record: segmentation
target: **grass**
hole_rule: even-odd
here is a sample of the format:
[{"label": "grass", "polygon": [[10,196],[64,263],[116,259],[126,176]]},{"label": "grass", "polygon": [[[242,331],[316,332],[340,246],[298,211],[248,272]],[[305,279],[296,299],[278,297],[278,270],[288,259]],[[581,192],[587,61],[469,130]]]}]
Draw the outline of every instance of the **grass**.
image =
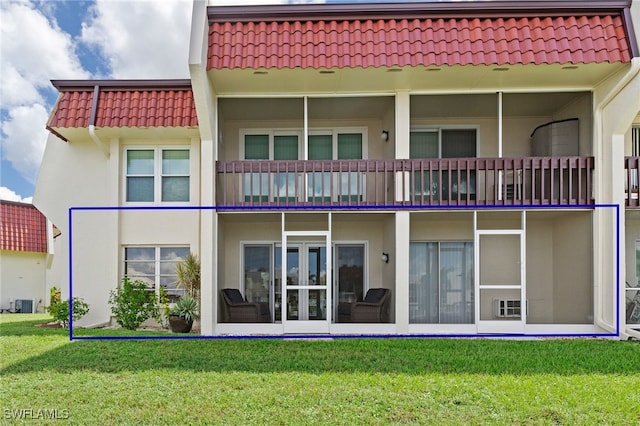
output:
[{"label": "grass", "polygon": [[[313,341],[268,339],[220,340],[68,340],[68,330],[35,328],[47,315],[0,315],[0,405],[3,421],[10,421],[16,410],[58,410],[73,424],[402,424],[622,424],[640,424],[640,343],[632,342],[586,339],[514,340],[490,339],[342,339]],[[127,335],[125,331],[84,331],[85,335]],[[38,424],[48,422],[40,417]]]}]

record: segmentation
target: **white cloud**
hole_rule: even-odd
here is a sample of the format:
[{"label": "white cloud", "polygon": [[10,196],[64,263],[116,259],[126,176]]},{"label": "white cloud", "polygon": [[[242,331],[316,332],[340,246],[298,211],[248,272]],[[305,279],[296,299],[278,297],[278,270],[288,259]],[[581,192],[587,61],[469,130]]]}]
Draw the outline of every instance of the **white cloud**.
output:
[{"label": "white cloud", "polygon": [[48,91],[53,89],[49,81],[53,79],[88,78],[89,74],[82,66],[75,52],[75,45],[71,36],[60,29],[55,20],[48,19],[33,3],[25,1],[6,2],[0,0],[0,40],[1,71],[0,76],[0,97],[2,104],[3,120],[0,127],[2,134],[2,159],[10,162],[15,170],[21,174],[28,182],[34,183],[39,168],[47,136],[46,125],[48,114],[45,99]]},{"label": "white cloud", "polygon": [[117,79],[188,78],[188,62],[189,36],[192,7],[192,0],[155,1],[157,0],[119,1],[98,0],[92,10],[94,16],[88,23],[84,23],[80,40],[99,50],[108,61],[112,76]]},{"label": "white cloud", "polygon": [[32,203],[32,197],[23,198],[12,190],[4,186],[0,186],[0,199],[8,201],[22,202],[25,203]]},{"label": "white cloud", "polygon": [[47,135],[45,127],[48,117],[48,113],[43,105],[35,103],[31,105],[15,107],[9,111],[9,119],[3,122],[1,130],[7,137],[3,140],[2,153],[3,158],[9,161],[18,172],[30,183],[35,183],[36,176],[41,162]]},{"label": "white cloud", "polygon": [[[53,79],[76,78],[88,78],[89,74],[82,66],[75,52],[75,46],[71,36],[60,29],[55,21],[51,21],[46,17],[29,2],[6,2],[2,1],[0,5],[0,19],[2,23],[0,35],[2,42],[0,46],[0,55],[2,59],[2,76],[0,80],[0,86],[3,102],[3,108],[10,108],[17,105],[33,102],[33,90],[52,89],[49,80]],[[16,81],[16,74],[21,77],[19,82],[22,89],[29,85],[22,99],[14,85]]]}]

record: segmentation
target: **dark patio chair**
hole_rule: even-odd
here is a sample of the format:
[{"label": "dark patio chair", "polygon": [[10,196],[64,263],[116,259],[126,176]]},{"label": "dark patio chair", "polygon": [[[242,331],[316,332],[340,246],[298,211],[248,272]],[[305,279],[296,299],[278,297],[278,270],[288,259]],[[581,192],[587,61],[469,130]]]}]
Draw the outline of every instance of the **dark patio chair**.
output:
[{"label": "dark patio chair", "polygon": [[238,289],[223,289],[220,291],[222,298],[222,322],[229,323],[249,323],[270,322],[270,312],[268,303],[253,303],[247,302]]},{"label": "dark patio chair", "polygon": [[357,302],[354,303],[351,308],[351,321],[354,323],[384,323],[389,322],[390,310],[390,298],[391,292],[389,289],[381,288],[373,288],[368,290],[363,301]]}]

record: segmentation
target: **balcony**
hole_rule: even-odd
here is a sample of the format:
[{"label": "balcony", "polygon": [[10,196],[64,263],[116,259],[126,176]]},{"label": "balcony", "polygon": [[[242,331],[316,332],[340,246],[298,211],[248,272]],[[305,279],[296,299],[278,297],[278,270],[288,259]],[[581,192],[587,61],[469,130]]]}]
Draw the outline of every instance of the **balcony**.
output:
[{"label": "balcony", "polygon": [[217,204],[221,209],[254,208],[313,208],[404,207],[497,206],[572,206],[593,204],[592,189],[593,157],[523,157],[519,158],[483,158],[371,160],[281,161],[217,161]]}]

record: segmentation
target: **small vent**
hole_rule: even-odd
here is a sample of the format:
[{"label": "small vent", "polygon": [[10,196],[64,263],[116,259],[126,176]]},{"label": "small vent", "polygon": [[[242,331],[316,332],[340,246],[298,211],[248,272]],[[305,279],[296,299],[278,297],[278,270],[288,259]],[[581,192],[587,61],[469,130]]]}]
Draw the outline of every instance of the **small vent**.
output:
[{"label": "small vent", "polygon": [[497,299],[494,301],[496,309],[496,317],[503,318],[517,318],[521,317],[521,300],[507,300]]},{"label": "small vent", "polygon": [[17,299],[15,302],[15,311],[21,313],[33,313],[33,300],[25,299]]}]

